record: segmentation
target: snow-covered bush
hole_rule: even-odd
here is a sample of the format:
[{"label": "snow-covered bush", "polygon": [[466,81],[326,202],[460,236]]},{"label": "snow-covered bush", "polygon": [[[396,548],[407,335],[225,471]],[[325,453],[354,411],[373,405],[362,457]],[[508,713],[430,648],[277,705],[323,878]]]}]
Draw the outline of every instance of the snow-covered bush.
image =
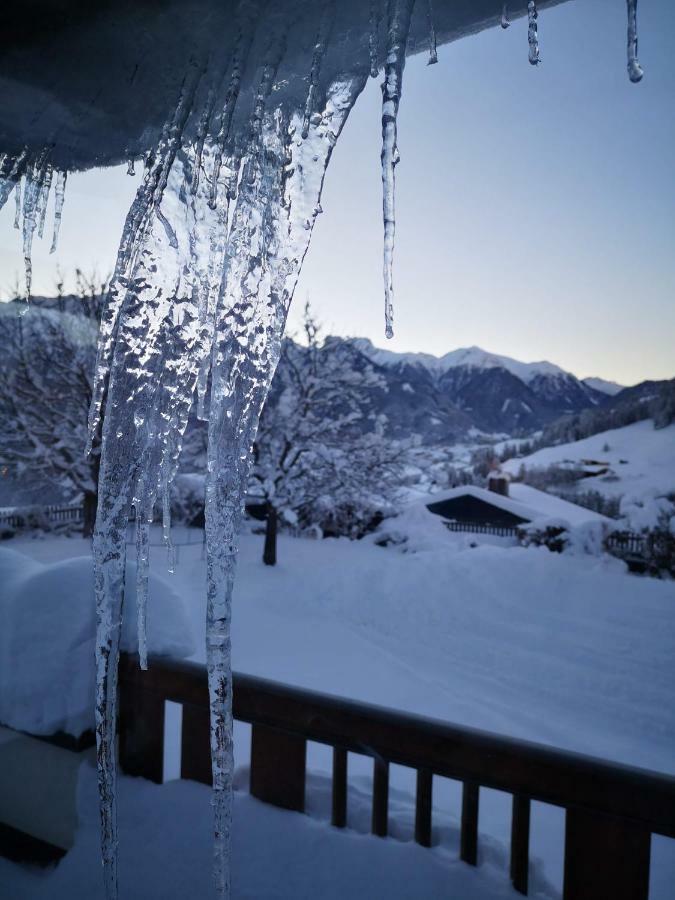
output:
[{"label": "snow-covered bush", "polygon": [[[48,734],[61,730],[77,736],[94,725],[96,613],[94,599],[94,577],[90,555],[47,565],[41,565],[10,549],[0,547],[0,580],[2,587],[0,608],[0,721],[14,728],[37,734]],[[181,598],[161,579],[151,575],[149,583],[148,638],[150,653],[184,658],[194,652],[193,636]],[[127,563],[122,649],[132,652],[137,650],[136,619],[135,564]]]},{"label": "snow-covered bush", "polygon": [[638,494],[629,493],[622,497],[620,505],[620,513],[622,525],[629,531],[638,532],[653,530],[669,531],[671,518],[675,515],[675,495],[669,494],[664,495],[652,489],[652,491],[642,491]]},{"label": "snow-covered bush", "polygon": [[522,526],[518,530],[520,542],[525,547],[536,547],[543,546],[554,552],[562,552],[568,547],[570,526],[568,522],[564,520],[545,519],[547,520],[538,520]]}]

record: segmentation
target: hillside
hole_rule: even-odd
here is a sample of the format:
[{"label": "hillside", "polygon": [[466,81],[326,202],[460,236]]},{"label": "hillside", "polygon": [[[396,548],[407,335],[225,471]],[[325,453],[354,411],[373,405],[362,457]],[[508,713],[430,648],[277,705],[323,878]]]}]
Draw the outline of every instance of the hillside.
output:
[{"label": "hillside", "polygon": [[[555,488],[557,480],[567,492],[597,491],[607,498],[622,499],[622,512],[632,517],[633,528],[656,523],[651,521],[660,509],[656,499],[675,494],[675,423],[663,428],[655,428],[652,420],[646,419],[623,427],[602,432],[580,440],[542,448],[527,456],[511,459],[503,464],[503,469],[513,475],[532,479],[534,475],[547,479],[549,485]],[[637,505],[641,511],[640,517],[629,508]],[[566,473],[571,480],[564,481]]]}]

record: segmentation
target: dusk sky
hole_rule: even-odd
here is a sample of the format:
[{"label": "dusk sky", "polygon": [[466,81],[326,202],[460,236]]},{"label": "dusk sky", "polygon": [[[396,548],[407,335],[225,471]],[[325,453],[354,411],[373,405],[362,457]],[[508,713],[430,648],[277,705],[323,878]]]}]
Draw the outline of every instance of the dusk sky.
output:
[{"label": "dusk sky", "polygon": [[[427,68],[425,54],[407,61],[399,123],[400,164],[397,169],[397,225],[395,267],[395,339],[385,341],[383,317],[379,81],[372,80],[353,111],[328,169],[319,220],[296,295],[290,328],[295,328],[307,294],[327,332],[368,337],[387,349],[441,353],[470,344],[523,360],[548,359],[581,376],[596,375],[629,384],[643,379],[675,377],[675,60],[673,56],[675,5],[669,0],[643,0],[639,7],[640,59],[646,74],[640,85],[631,85],[626,74],[626,5],[624,0],[576,0],[540,14],[541,65],[535,70],[527,62],[527,30],[524,20],[439,48],[439,64]],[[35,293],[53,293],[56,262],[68,275],[76,266],[105,273],[111,270],[123,222],[139,181],[116,169],[69,177],[59,252],[50,258],[48,241],[35,241]],[[23,279],[19,234],[12,229],[14,205],[12,197],[0,216],[1,293],[6,296],[16,275]]]}]

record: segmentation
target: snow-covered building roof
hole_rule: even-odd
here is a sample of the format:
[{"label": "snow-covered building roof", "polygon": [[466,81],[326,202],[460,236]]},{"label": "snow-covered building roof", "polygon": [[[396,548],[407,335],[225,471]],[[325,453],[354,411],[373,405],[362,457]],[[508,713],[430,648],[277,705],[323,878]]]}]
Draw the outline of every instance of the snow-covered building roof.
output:
[{"label": "snow-covered building roof", "polygon": [[461,486],[427,496],[422,502],[430,511],[449,519],[448,513],[452,510],[453,505],[450,501],[472,498],[482,504],[486,504],[503,513],[509,518],[513,517],[524,522],[531,522],[543,519],[551,519],[564,520],[573,526],[584,524],[590,522],[611,522],[607,517],[550,494],[521,483],[511,483],[509,489],[509,497],[484,488],[472,485]]}]

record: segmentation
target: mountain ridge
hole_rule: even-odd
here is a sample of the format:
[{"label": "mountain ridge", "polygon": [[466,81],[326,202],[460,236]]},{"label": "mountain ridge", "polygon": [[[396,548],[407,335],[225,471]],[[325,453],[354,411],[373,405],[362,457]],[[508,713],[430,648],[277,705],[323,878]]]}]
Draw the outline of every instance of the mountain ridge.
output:
[{"label": "mountain ridge", "polygon": [[400,353],[376,347],[368,338],[343,338],[331,337],[331,341],[346,341],[379,372],[386,384],[385,394],[380,401],[381,411],[387,416],[390,430],[396,437],[417,433],[424,442],[435,443],[458,440],[472,429],[514,436],[530,435],[563,418],[612,405],[626,395],[640,390],[641,384],[628,388],[602,379],[592,378],[582,379],[547,360],[525,363],[506,356],[491,353],[476,346],[456,349],[439,357],[426,353]]}]

